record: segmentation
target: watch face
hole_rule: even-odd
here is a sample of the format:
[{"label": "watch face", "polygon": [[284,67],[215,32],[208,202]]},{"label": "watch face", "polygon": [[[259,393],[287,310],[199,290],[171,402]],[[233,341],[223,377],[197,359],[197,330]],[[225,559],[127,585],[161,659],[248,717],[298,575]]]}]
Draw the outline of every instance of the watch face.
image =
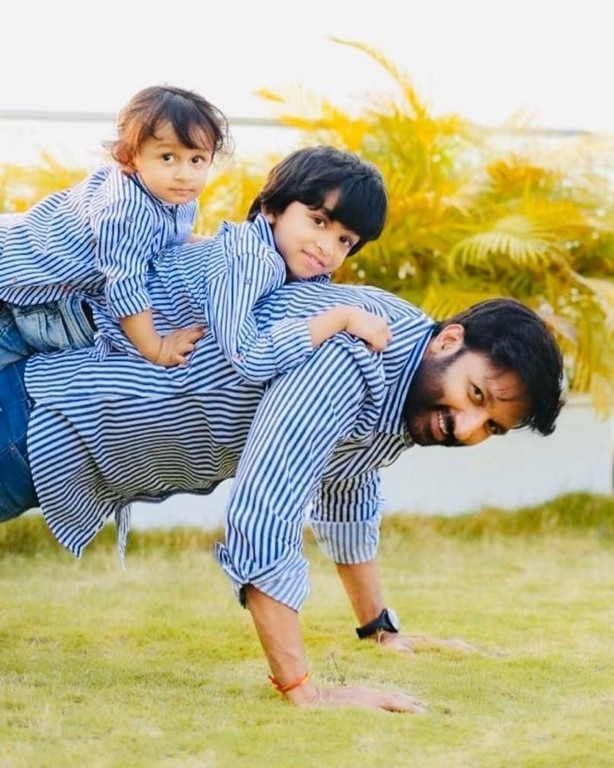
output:
[{"label": "watch face", "polygon": [[400,622],[396,614],[393,609],[387,608],[385,614],[386,612],[386,617],[391,627],[391,631],[398,632],[400,627]]}]

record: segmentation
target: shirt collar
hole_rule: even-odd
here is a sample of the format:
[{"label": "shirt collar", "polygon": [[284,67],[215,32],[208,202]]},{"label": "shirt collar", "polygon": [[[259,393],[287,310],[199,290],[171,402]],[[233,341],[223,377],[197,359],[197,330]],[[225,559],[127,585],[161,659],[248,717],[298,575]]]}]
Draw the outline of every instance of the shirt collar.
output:
[{"label": "shirt collar", "polygon": [[408,353],[408,342],[401,341],[395,346],[395,338],[399,336],[401,332],[399,328],[395,331],[395,324],[393,320],[391,327],[393,334],[393,340],[382,354],[384,372],[389,390],[378,423],[378,431],[401,436],[407,446],[413,445],[413,440],[403,417],[403,409],[409,388],[433,333],[434,323],[426,325],[420,337],[413,342],[411,348]]},{"label": "shirt collar", "polygon": [[141,189],[141,191],[157,204],[167,209],[172,210],[176,209],[177,205],[178,204],[168,203],[152,194],[142,179],[139,173],[135,172],[127,175],[129,180]]}]

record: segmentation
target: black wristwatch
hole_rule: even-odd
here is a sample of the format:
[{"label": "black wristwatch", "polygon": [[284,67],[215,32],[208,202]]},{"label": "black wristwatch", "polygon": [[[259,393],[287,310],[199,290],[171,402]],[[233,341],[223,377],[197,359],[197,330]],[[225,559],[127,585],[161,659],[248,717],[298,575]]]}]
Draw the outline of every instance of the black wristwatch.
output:
[{"label": "black wristwatch", "polygon": [[392,633],[398,633],[400,628],[400,622],[395,612],[389,608],[385,608],[375,619],[360,627],[356,628],[356,633],[360,639],[364,639],[373,635],[381,630]]}]

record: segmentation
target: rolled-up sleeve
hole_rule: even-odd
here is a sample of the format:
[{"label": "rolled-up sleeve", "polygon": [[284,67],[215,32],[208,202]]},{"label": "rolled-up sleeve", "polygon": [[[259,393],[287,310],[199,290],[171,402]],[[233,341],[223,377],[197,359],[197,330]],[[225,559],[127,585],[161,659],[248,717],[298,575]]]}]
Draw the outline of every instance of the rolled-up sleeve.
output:
[{"label": "rolled-up sleeve", "polygon": [[327,482],[322,485],[312,504],[310,522],[315,538],[323,553],[335,563],[353,564],[370,561],[376,556],[379,540],[382,503],[379,474],[375,469],[358,476],[334,482]]},{"label": "rolled-up sleeve", "polygon": [[271,247],[260,240],[256,230],[243,229],[238,240],[234,232],[228,232],[220,238],[217,246],[226,250],[228,269],[210,280],[208,291],[208,309],[209,325],[226,357],[240,375],[251,381],[266,381],[299,365],[311,354],[313,347],[306,319],[286,318],[274,324],[265,332],[260,331],[254,316],[254,308],[260,298],[280,287],[286,281],[286,269],[282,257]]},{"label": "rolled-up sleeve", "polygon": [[160,239],[155,232],[156,221],[150,211],[132,198],[115,202],[107,206],[94,220],[94,226],[96,238],[96,265],[105,277],[105,294],[109,311],[113,317],[120,318],[136,314],[149,308],[151,304],[146,286],[149,262],[159,248]]},{"label": "rolled-up sleeve", "polygon": [[338,442],[350,436],[370,394],[367,379],[349,351],[338,345],[323,345],[309,359],[306,364],[275,380],[260,405],[239,464],[226,516],[226,542],[217,546],[217,556],[220,564],[232,581],[236,596],[242,601],[244,585],[251,584],[272,598],[296,610],[300,609],[309,591],[306,562],[302,550],[304,524],[309,501],[314,497],[323,477],[325,468]]}]

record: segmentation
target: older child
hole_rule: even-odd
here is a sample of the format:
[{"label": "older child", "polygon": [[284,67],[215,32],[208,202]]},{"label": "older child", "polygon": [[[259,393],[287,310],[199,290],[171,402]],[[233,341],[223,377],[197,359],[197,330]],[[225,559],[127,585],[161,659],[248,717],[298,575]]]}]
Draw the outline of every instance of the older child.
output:
[{"label": "older child", "polygon": [[151,318],[151,305],[146,286],[149,263],[158,251],[191,240],[197,212],[197,199],[203,189],[214,157],[229,147],[228,122],[220,110],[195,92],[167,86],[153,86],[136,93],[119,114],[117,140],[104,143],[115,162],[100,168],[74,187],[50,195],[22,215],[7,217],[0,224],[0,300],[5,301],[0,321],[0,366],[33,352],[90,345],[94,337],[82,300],[104,296],[108,312],[119,321],[126,335],[145,358],[164,365],[172,364],[172,356],[165,357],[167,349],[182,348],[200,335],[195,329],[174,329],[173,342],[160,349]]},{"label": "older child", "polygon": [[[382,233],[387,210],[387,193],[380,171],[354,154],[331,147],[319,146],[294,151],[272,169],[244,224],[223,223],[213,238],[169,249],[154,258],[148,283],[161,350],[165,350],[169,332],[173,327],[199,323],[214,335],[230,362],[241,375],[250,380],[265,380],[303,361],[313,348],[338,332],[346,331],[366,341],[371,350],[382,351],[391,337],[387,322],[381,317],[351,305],[338,306],[306,321],[288,319],[265,334],[259,333],[252,311],[257,300],[289,280],[326,280],[349,257]],[[139,350],[123,335],[117,322],[101,307],[96,313],[98,351],[103,355],[115,348],[134,353]],[[188,362],[186,353],[177,363]]]}]

